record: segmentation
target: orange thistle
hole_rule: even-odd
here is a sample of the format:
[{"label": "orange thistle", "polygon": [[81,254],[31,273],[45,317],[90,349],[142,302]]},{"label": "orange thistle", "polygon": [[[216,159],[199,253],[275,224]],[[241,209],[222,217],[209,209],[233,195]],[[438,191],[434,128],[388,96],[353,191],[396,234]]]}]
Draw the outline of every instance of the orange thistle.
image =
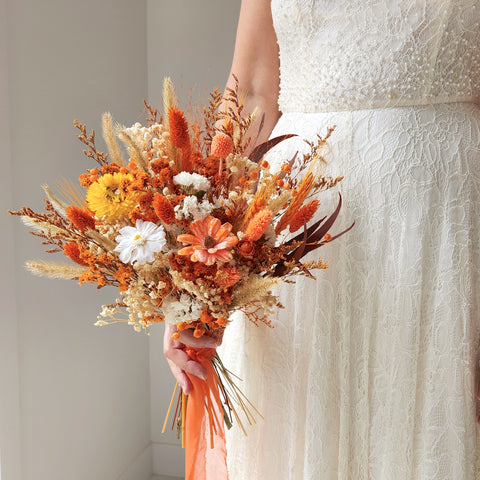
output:
[{"label": "orange thistle", "polygon": [[186,147],[190,144],[190,140],[188,130],[188,124],[185,117],[184,112],[174,106],[169,109],[168,115],[168,119],[170,130],[171,140],[174,146],[181,149]]},{"label": "orange thistle", "polygon": [[218,270],[216,276],[215,281],[218,286],[230,287],[236,284],[241,278],[241,274],[236,268],[232,267],[225,267]]},{"label": "orange thistle", "polygon": [[255,241],[259,240],[264,233],[271,222],[273,215],[272,210],[264,209],[255,214],[255,215],[249,223],[245,233],[245,240],[250,241]]},{"label": "orange thistle", "polygon": [[193,234],[182,234],[177,237],[178,241],[190,245],[179,250],[178,255],[190,255],[191,261],[196,262],[198,261],[207,265],[213,265],[217,260],[223,262],[229,261],[232,257],[231,248],[237,244],[238,240],[236,236],[231,234],[232,226],[230,223],[221,224],[220,220],[208,215],[204,220],[196,220],[190,225],[189,230]]},{"label": "orange thistle", "polygon": [[174,208],[167,198],[162,195],[157,193],[154,197],[153,202],[153,207],[159,219],[163,221],[166,225],[170,225],[174,222],[175,218],[175,213]]},{"label": "orange thistle", "polygon": [[230,136],[222,132],[219,132],[213,137],[211,145],[211,154],[216,156],[220,158],[226,158],[233,150],[233,142]]},{"label": "orange thistle", "polygon": [[91,214],[86,210],[76,206],[72,205],[67,208],[65,212],[70,221],[72,222],[75,227],[82,231],[86,231],[88,229],[95,229],[95,221]]},{"label": "orange thistle", "polygon": [[320,202],[317,200],[313,200],[307,204],[303,206],[295,213],[290,222],[289,229],[291,233],[295,232],[305,224],[309,222],[318,208]]},{"label": "orange thistle", "polygon": [[84,266],[89,266],[89,264],[84,261],[81,257],[81,252],[80,248],[77,243],[72,242],[71,242],[64,244],[62,247],[64,254],[77,264]]}]

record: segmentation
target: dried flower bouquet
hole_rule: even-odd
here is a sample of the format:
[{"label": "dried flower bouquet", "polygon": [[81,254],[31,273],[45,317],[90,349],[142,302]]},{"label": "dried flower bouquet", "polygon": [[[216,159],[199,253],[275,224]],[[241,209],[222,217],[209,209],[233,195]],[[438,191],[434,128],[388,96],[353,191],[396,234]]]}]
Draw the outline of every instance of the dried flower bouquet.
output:
[{"label": "dried flower bouquet", "polygon": [[[243,116],[237,86],[222,95],[214,90],[200,121],[189,120],[178,106],[171,81],[166,78],[164,88],[164,116],[146,103],[147,116],[145,126],[138,123],[128,128],[115,124],[109,113],[103,116],[103,133],[109,155],[97,150],[94,132],[88,134],[85,125],[75,122],[86,155],[99,164],[79,176],[81,189],[65,181],[63,192],[56,193],[46,186],[45,213],[38,213],[27,207],[15,212],[51,252],[61,252],[73,262],[27,261],[27,268],[35,274],[93,283],[100,287],[111,285],[117,287],[120,296],[114,303],[103,306],[96,325],[126,322],[137,331],[145,330],[153,324],[164,321],[176,324],[178,331],[192,329],[195,336],[222,334],[233,311],[242,310],[251,322],[272,326],[268,316],[281,304],[271,289],[280,282],[290,281],[297,275],[312,276],[311,270],[328,267],[322,260],[302,262],[304,255],[334,239],[329,232],[342,204],[328,217],[309,225],[319,205],[318,194],[342,179],[324,176],[325,160],[322,153],[330,132],[312,145],[309,155],[286,160],[274,171],[263,157],[271,148],[291,135],[275,138],[254,148],[248,158],[244,153],[252,141],[251,128],[259,113]],[[205,412],[211,442],[223,426],[215,414],[215,402],[220,403],[228,427],[234,419],[244,428],[236,409],[239,405],[250,423],[254,418],[248,403],[215,353],[209,352],[207,359],[214,382],[204,393]],[[185,427],[184,408],[183,414],[177,412],[183,433]],[[180,394],[180,405],[186,406],[186,398]],[[126,145],[127,159],[118,141]]]}]

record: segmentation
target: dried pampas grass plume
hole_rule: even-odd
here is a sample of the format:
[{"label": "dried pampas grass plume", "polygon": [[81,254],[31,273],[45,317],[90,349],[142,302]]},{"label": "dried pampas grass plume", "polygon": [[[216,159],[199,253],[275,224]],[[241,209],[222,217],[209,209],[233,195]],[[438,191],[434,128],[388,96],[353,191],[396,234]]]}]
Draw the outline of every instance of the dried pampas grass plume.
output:
[{"label": "dried pampas grass plume", "polygon": [[112,161],[122,166],[126,165],[124,157],[117,140],[116,132],[118,127],[114,123],[111,113],[107,112],[102,115],[102,123],[103,137],[106,143]]},{"label": "dried pampas grass plume", "polygon": [[137,167],[145,172],[147,171],[147,165],[145,160],[143,154],[138,146],[132,138],[126,131],[124,127],[117,127],[117,133],[118,137],[123,141],[128,148],[129,152],[131,156],[131,160],[137,165]]},{"label": "dried pampas grass plume", "polygon": [[88,270],[88,268],[75,265],[71,265],[66,263],[61,263],[41,261],[29,261],[25,263],[25,267],[32,273],[38,276],[42,276],[51,278],[68,279],[72,280],[77,279]]}]

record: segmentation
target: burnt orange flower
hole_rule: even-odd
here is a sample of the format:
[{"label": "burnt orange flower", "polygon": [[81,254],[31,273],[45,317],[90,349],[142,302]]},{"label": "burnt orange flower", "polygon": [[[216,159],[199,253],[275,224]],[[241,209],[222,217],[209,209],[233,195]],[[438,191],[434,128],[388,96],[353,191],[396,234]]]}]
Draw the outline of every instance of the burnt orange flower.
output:
[{"label": "burnt orange flower", "polygon": [[267,209],[263,209],[256,214],[249,223],[245,233],[245,240],[251,241],[255,241],[261,238],[261,237],[265,232],[268,226],[270,225],[273,215],[272,211]]},{"label": "burnt orange flower", "polygon": [[88,262],[87,264],[81,257],[81,251],[78,245],[79,244],[73,243],[75,242],[70,242],[65,244],[62,247],[63,250],[65,255],[78,264],[84,266],[88,266]]},{"label": "burnt orange flower", "polygon": [[292,219],[290,223],[289,229],[292,233],[296,231],[311,220],[318,207],[320,202],[318,200],[314,200],[301,207],[295,214]]},{"label": "burnt orange flower", "polygon": [[67,208],[65,212],[70,221],[75,225],[79,230],[84,231],[88,229],[95,229],[95,221],[91,214],[86,210],[76,206],[72,205]]},{"label": "burnt orange flower", "polygon": [[174,146],[178,148],[183,148],[187,147],[190,143],[189,135],[188,130],[188,124],[185,117],[184,113],[175,106],[171,107],[168,113],[168,118],[170,129],[171,140]]},{"label": "burnt orange flower", "polygon": [[232,226],[230,223],[221,224],[220,220],[208,215],[205,219],[193,221],[188,230],[193,234],[182,234],[177,237],[178,241],[190,245],[179,250],[178,255],[189,255],[192,261],[196,262],[198,261],[207,265],[212,265],[217,261],[226,262],[232,258],[231,248],[237,244],[238,240],[236,236],[231,234]]},{"label": "burnt orange flower", "polygon": [[166,225],[171,225],[175,219],[175,213],[174,208],[167,198],[162,195],[157,193],[154,197],[153,202],[153,207],[159,219],[161,219]]}]

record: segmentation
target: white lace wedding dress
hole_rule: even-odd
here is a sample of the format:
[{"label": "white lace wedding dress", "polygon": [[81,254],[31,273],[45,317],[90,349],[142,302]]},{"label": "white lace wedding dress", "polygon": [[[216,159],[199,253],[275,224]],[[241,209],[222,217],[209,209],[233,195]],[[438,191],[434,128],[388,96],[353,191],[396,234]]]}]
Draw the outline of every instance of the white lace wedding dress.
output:
[{"label": "white lace wedding dress", "polygon": [[[280,110],[284,113],[271,136],[292,132],[309,139],[336,124],[330,143],[330,172],[346,176],[338,188],[345,202],[333,233],[355,220],[353,231],[316,252],[329,262],[330,269],[318,273],[316,282],[305,278],[279,289],[285,307],[273,320],[273,331],[238,319],[227,329],[222,354],[230,369],[244,379],[243,389],[266,418],[248,430],[248,438],[235,428],[228,433],[230,480],[471,480],[480,477],[480,445],[476,421],[476,386],[478,375],[480,304],[480,0],[272,0],[272,12],[280,48],[281,70]],[[290,158],[293,151],[306,147],[299,139],[286,141],[269,157],[272,162]],[[323,200],[322,213],[330,213],[339,196],[334,191]]]}]

